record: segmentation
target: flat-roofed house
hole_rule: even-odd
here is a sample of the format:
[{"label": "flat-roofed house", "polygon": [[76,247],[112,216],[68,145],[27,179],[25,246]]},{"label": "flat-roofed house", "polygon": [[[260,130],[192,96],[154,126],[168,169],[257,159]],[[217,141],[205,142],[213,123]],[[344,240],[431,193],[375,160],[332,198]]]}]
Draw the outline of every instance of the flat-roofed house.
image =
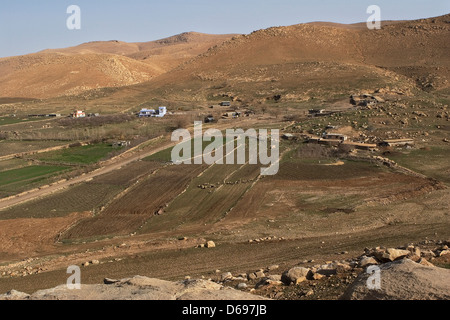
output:
[{"label": "flat-roofed house", "polygon": [[380,143],[379,142],[379,146],[390,147],[407,146],[411,146],[414,145],[414,140],[412,139],[388,139],[386,140],[385,140]]},{"label": "flat-roofed house", "polygon": [[348,137],[347,136],[343,134],[333,133],[325,133],[323,137],[325,139],[330,139],[334,140],[347,141],[348,139]]}]

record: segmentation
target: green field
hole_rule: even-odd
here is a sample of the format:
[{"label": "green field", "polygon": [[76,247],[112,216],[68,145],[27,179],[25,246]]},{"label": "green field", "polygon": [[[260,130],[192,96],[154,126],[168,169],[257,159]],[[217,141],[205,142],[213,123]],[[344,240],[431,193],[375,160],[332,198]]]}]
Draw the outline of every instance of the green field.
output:
[{"label": "green field", "polygon": [[138,161],[130,164],[118,170],[97,177],[89,182],[80,184],[65,190],[63,190],[40,199],[36,199],[13,207],[0,212],[0,220],[23,218],[49,218],[66,216],[74,212],[96,211],[109,202],[119,193],[134,183],[143,174],[147,174],[160,166],[155,163]]},{"label": "green field", "polygon": [[38,155],[36,159],[43,161],[49,162],[85,165],[96,163],[101,160],[106,158],[110,153],[119,149],[111,146],[107,144],[97,144],[95,145],[90,145],[70,148],[62,150],[54,151]]},{"label": "green field", "polygon": [[35,121],[40,120],[44,120],[41,118],[25,118],[7,117],[0,117],[0,126],[12,124]]},{"label": "green field", "polygon": [[388,155],[389,158],[395,161],[399,164],[415,171],[444,182],[450,185],[450,148],[442,147],[432,147],[427,149],[414,149],[410,151],[405,151],[393,153],[392,155]]},{"label": "green field", "polygon": [[19,193],[27,190],[36,187],[41,184],[47,179],[55,175],[68,169],[67,167],[61,166],[29,166],[21,168],[9,170],[0,172],[0,197],[4,197]]}]

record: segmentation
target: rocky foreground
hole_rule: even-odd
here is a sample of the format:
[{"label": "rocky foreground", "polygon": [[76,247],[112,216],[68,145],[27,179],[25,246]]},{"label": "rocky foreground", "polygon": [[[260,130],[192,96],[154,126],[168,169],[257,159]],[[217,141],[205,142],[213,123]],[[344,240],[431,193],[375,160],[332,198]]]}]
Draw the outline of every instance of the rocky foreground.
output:
[{"label": "rocky foreground", "polygon": [[177,282],[173,282],[138,276],[132,278],[120,280],[105,279],[105,284],[95,285],[82,285],[80,290],[69,290],[65,284],[52,289],[44,290],[39,291],[31,295],[16,291],[11,291],[4,295],[0,296],[0,300],[264,300],[264,297],[259,296],[244,292],[220,285],[211,281],[201,280],[188,280]]},{"label": "rocky foreground", "polygon": [[183,281],[173,282],[139,276],[121,280],[105,279],[104,284],[92,285],[82,285],[81,290],[70,290],[64,285],[30,294],[12,291],[0,296],[0,300],[261,300],[270,298],[283,300],[324,299],[369,300],[450,300],[450,241],[431,241],[427,240],[417,244],[410,244],[397,248],[366,248],[364,254],[356,258],[313,265],[314,261],[304,261],[281,273],[279,266],[275,265],[253,272],[234,275],[229,272],[222,273],[217,270],[215,278],[196,280],[187,279]]}]

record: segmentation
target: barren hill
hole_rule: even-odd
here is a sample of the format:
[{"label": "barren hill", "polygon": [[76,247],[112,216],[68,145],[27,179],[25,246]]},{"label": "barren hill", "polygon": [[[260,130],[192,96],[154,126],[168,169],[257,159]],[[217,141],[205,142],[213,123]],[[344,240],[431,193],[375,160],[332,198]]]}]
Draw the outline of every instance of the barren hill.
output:
[{"label": "barren hill", "polygon": [[170,100],[195,101],[206,101],[228,99],[246,102],[260,102],[276,98],[285,101],[297,101],[338,97],[359,91],[368,91],[387,87],[405,93],[415,89],[430,91],[441,90],[446,93],[450,87],[450,58],[448,54],[450,47],[450,14],[440,17],[410,21],[385,21],[381,30],[370,30],[363,24],[348,25],[319,22],[259,30],[247,35],[209,35],[191,32],[156,41],[143,43],[128,43],[116,41],[86,43],[76,47],[46,51],[26,56],[0,59],[0,96],[9,97],[45,98],[63,95],[74,95],[93,89],[108,87],[127,87],[119,90],[104,90],[103,96],[115,99],[124,99],[140,101],[142,97],[163,97]]},{"label": "barren hill", "polygon": [[103,54],[90,54],[74,55],[58,53],[44,53],[4,59],[0,59],[0,79],[1,83],[0,90],[0,96],[11,97],[48,98],[53,96],[78,94],[84,91],[96,88],[124,86],[146,81],[161,73],[161,70],[153,66],[122,56]]},{"label": "barren hill", "polygon": [[211,35],[196,33],[185,33],[176,36],[156,41],[141,43],[129,43],[117,41],[97,42],[86,43],[72,48],[46,50],[35,54],[0,59],[0,96],[9,97],[46,98],[63,95],[73,95],[88,90],[106,87],[117,87],[130,85],[147,81],[174,68],[184,61],[188,60],[205,51],[210,47],[220,43],[232,37],[232,35]]},{"label": "barren hill", "polygon": [[278,27],[255,31],[248,35],[236,36],[220,45],[213,47],[205,53],[173,70],[145,84],[138,85],[137,88],[152,95],[163,95],[169,98],[202,101],[214,98],[227,97],[244,100],[267,100],[278,94],[285,100],[301,100],[359,90],[369,90],[387,86],[400,88],[406,91],[416,87],[426,90],[437,90],[449,88],[450,46],[450,16],[446,15],[441,17],[413,21],[385,23],[381,30],[370,30],[360,25],[342,25],[322,23],[303,24],[286,27]]}]

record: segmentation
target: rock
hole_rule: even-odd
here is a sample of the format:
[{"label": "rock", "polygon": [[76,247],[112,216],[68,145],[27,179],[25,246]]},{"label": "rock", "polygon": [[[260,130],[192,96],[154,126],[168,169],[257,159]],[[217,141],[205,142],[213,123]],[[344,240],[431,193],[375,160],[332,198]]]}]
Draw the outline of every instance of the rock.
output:
[{"label": "rock", "polygon": [[280,275],[271,275],[267,277],[268,280],[275,281],[281,281],[282,276]]},{"label": "rock", "polygon": [[330,262],[326,264],[318,267],[317,273],[318,273],[325,276],[329,276],[337,274],[337,268],[338,264],[337,264]]},{"label": "rock", "polygon": [[408,254],[407,258],[412,260],[416,262],[420,259],[421,255],[421,251],[420,248],[416,247],[418,248],[413,248],[409,249],[410,253],[411,254]]},{"label": "rock", "polygon": [[259,270],[260,271],[255,272],[256,278],[263,278],[265,277],[265,273],[263,271]]},{"label": "rock", "polygon": [[255,288],[258,289],[264,286],[278,286],[283,284],[284,283],[278,280],[274,280],[267,278],[262,278],[255,286]]},{"label": "rock", "polygon": [[212,248],[216,247],[215,243],[213,241],[209,241],[205,244],[206,248]]},{"label": "rock", "polygon": [[282,274],[281,280],[284,284],[289,285],[292,283],[297,284],[301,282],[305,281],[310,274],[311,270],[307,268],[299,267],[294,267],[287,271]]},{"label": "rock", "polygon": [[347,272],[351,270],[352,269],[350,265],[345,263],[338,263],[336,267],[336,273],[338,274],[342,274]]},{"label": "rock", "polygon": [[419,263],[419,264],[427,266],[434,267],[434,265],[426,260],[425,258],[419,258],[421,259],[416,262]]},{"label": "rock", "polygon": [[421,255],[421,257],[423,257],[427,259],[430,259],[436,257],[436,255],[433,251],[429,250],[425,250],[427,251],[422,250]]},{"label": "rock", "polygon": [[314,295],[314,291],[312,289],[308,290],[305,294],[305,296],[310,296]]},{"label": "rock", "polygon": [[363,256],[359,262],[359,266],[363,268],[364,268],[371,265],[378,265],[378,261],[374,258],[372,257],[368,257],[364,256],[364,258]]},{"label": "rock", "polygon": [[385,249],[378,248],[374,248],[376,249],[369,251],[371,252],[366,255],[374,257],[379,261],[382,261],[383,259],[383,255],[385,255],[386,251]]},{"label": "rock", "polygon": [[230,280],[235,281],[248,281],[246,276],[244,279],[244,277],[240,277],[240,276],[238,277],[234,277]]},{"label": "rock", "polygon": [[270,266],[266,269],[269,271],[273,271],[279,269],[279,265],[273,265],[271,266]]},{"label": "rock", "polygon": [[0,295],[0,301],[5,301],[20,300],[27,300],[30,296],[28,294],[14,290],[12,290],[3,295]]},{"label": "rock", "polygon": [[90,263],[94,265],[96,265],[100,264],[100,261],[98,260],[92,260]]},{"label": "rock", "polygon": [[113,279],[109,278],[105,278],[103,282],[105,283],[103,284],[114,284],[120,282],[120,280]]},{"label": "rock", "polygon": [[403,260],[387,263],[380,266],[380,290],[372,290],[368,288],[367,283],[368,279],[371,275],[365,272],[360,275],[355,281],[346,291],[341,299],[350,300],[450,300],[450,270],[441,268],[426,266],[416,263],[408,259]]},{"label": "rock", "polygon": [[391,248],[388,248],[384,254],[382,255],[382,259],[392,261],[403,258],[409,255],[411,251],[407,250],[403,250]]},{"label": "rock", "polygon": [[225,272],[227,273],[223,273],[220,278],[220,281],[223,282],[227,280],[231,280],[233,277],[233,275],[229,272]]},{"label": "rock", "polygon": [[311,272],[308,277],[307,279],[310,280],[319,280],[323,278],[324,277],[326,276],[323,275],[315,272]]},{"label": "rock", "polygon": [[444,250],[440,251],[439,256],[441,257],[445,255],[450,254],[450,250],[446,249],[448,250]]},{"label": "rock", "polygon": [[51,289],[38,291],[30,295],[14,293],[12,294],[0,295],[0,300],[6,300],[14,296],[18,299],[23,300],[268,300],[259,296],[227,287],[221,285],[210,281],[202,280],[186,280],[178,282],[173,282],[137,276],[135,277],[121,280],[113,285],[83,285],[81,290],[69,290],[65,284]]},{"label": "rock", "polygon": [[244,290],[248,288],[246,287],[248,287],[246,283],[240,283],[235,287],[239,290]]},{"label": "rock", "polygon": [[248,276],[248,280],[251,281],[257,279],[257,277],[255,273],[250,273]]}]

